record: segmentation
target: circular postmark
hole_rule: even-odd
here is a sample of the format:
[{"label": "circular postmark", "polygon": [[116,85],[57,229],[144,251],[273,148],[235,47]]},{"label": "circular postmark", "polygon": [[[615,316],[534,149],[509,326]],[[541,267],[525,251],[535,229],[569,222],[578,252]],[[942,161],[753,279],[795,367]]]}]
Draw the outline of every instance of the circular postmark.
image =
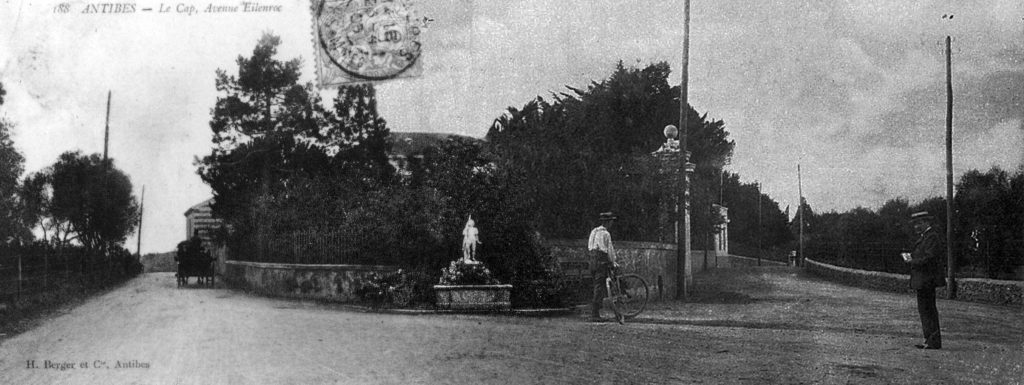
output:
[{"label": "circular postmark", "polygon": [[318,39],[322,49],[328,59],[341,70],[352,77],[368,80],[381,80],[390,79],[398,76],[415,65],[421,54],[420,32],[423,27],[423,20],[418,18],[411,6],[402,0],[341,0],[335,1],[323,0],[316,13]]}]

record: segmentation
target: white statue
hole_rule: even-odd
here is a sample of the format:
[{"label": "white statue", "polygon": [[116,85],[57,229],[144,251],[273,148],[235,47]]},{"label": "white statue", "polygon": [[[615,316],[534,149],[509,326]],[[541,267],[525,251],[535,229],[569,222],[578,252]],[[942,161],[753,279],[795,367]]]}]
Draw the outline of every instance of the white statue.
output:
[{"label": "white statue", "polygon": [[475,258],[476,252],[476,246],[481,243],[478,236],[479,230],[475,227],[475,223],[470,216],[467,221],[465,228],[463,230],[463,255],[462,262],[467,263],[478,263]]}]

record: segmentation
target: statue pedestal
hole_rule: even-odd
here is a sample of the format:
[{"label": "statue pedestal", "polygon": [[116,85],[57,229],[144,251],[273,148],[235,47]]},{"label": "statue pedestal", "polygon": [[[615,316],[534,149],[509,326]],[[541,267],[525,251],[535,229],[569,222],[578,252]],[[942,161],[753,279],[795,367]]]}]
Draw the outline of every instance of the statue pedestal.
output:
[{"label": "statue pedestal", "polygon": [[511,310],[510,296],[512,285],[502,284],[498,285],[435,285],[436,303],[438,310],[451,312],[464,311],[507,311]]}]

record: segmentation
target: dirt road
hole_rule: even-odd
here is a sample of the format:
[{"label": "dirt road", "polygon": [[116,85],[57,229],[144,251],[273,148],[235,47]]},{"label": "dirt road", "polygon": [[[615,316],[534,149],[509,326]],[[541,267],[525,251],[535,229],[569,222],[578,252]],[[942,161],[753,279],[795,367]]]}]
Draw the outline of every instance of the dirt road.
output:
[{"label": "dirt road", "polygon": [[918,342],[919,328],[912,296],[861,290],[810,279],[787,269],[735,269],[700,276],[693,301],[660,303],[628,325],[584,323],[579,316],[551,318],[426,314],[416,315],[366,313],[338,306],[252,296],[225,289],[175,288],[172,274],[148,274],[42,323],[39,327],[0,343],[0,384],[388,384],[687,383],[755,384],[778,383],[870,384],[883,383],[1021,383],[1024,379],[1024,320],[1021,309],[940,300],[945,350],[921,352],[910,345]]}]

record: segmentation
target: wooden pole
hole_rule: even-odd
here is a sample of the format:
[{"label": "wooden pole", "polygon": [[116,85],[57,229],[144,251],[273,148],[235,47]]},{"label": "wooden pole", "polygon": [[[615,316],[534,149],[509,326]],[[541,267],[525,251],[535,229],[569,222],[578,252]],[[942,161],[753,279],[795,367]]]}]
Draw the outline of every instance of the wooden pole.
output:
[{"label": "wooden pole", "polygon": [[143,185],[140,203],[140,212],[138,224],[138,229],[137,236],[138,234],[137,245],[137,256],[141,257],[141,242],[142,228],[144,209],[145,187]]},{"label": "wooden pole", "polygon": [[803,243],[804,237],[804,212],[803,208],[804,204],[802,193],[802,184],[800,164],[798,162],[798,184],[799,204],[798,208],[799,216],[799,255],[798,260],[805,260]]},{"label": "wooden pole", "polygon": [[947,292],[949,300],[956,298],[957,291],[955,277],[956,268],[952,250],[953,236],[953,182],[952,159],[952,125],[953,103],[951,76],[951,36],[946,36],[946,78],[947,100],[946,133],[946,180],[947,184],[946,205],[946,230],[947,274],[949,282],[949,287]]},{"label": "wooden pole", "polygon": [[106,115],[105,133],[104,140],[104,148],[103,157],[104,163],[108,158],[108,153],[109,131],[109,120],[110,114],[111,96],[112,92],[108,90],[108,97]]},{"label": "wooden pole", "polygon": [[688,219],[687,212],[688,203],[687,188],[687,165],[688,161],[687,150],[688,116],[688,67],[689,45],[690,0],[684,0],[683,47],[681,73],[680,98],[679,157],[680,162],[677,194],[681,196],[680,202],[677,208],[677,250],[677,299],[684,299],[688,297],[688,286],[686,263],[688,259],[689,247]]},{"label": "wooden pole", "polygon": [[761,266],[762,242],[762,235],[763,231],[762,219],[761,186],[759,182],[756,182],[757,197],[758,207],[758,247],[757,262],[758,266]]}]

